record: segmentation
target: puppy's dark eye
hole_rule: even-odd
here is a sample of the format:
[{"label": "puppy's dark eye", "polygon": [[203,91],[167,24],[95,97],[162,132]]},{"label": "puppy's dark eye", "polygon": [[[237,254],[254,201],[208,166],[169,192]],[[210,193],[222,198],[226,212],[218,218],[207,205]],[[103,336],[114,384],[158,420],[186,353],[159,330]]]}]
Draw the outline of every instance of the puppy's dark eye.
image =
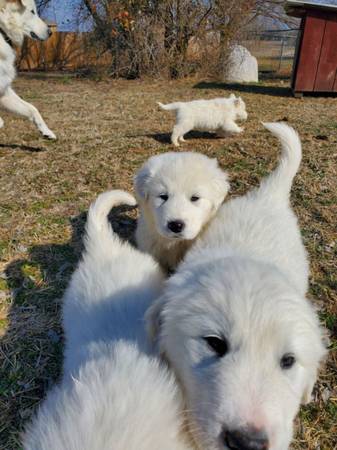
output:
[{"label": "puppy's dark eye", "polygon": [[197,196],[193,196],[190,198],[191,202],[196,202],[201,198]]},{"label": "puppy's dark eye", "polygon": [[168,195],[166,194],[162,194],[158,196],[164,201],[167,201],[168,199]]},{"label": "puppy's dark eye", "polygon": [[34,16],[36,14],[34,10],[31,10],[31,12]]},{"label": "puppy's dark eye", "polygon": [[210,348],[218,355],[216,356],[222,357],[227,353],[229,349],[228,347],[228,343],[225,338],[221,338],[217,336],[205,336],[207,337],[203,337],[203,338],[207,343]]},{"label": "puppy's dark eye", "polygon": [[286,370],[292,368],[296,361],[295,357],[294,355],[289,353],[289,354],[284,354],[280,361],[280,365],[282,369]]}]

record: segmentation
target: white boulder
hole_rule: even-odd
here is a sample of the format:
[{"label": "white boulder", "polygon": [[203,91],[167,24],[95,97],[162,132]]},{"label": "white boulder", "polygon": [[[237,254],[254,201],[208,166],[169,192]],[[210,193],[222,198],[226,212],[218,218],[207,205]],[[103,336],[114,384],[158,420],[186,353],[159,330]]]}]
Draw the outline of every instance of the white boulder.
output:
[{"label": "white boulder", "polygon": [[224,75],[224,81],[232,83],[251,82],[258,82],[258,63],[256,58],[244,47],[240,45],[233,45],[230,52],[227,62],[226,67],[227,65],[226,72]]}]

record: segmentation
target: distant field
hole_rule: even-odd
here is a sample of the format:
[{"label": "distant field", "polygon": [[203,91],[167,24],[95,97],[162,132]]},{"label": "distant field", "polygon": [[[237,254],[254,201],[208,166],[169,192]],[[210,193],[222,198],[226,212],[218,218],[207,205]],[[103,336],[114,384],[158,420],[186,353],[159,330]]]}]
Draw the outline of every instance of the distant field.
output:
[{"label": "distant field", "polygon": [[259,70],[263,72],[277,72],[278,75],[290,75],[292,70],[293,61],[295,53],[295,42],[292,44],[285,41],[283,45],[281,41],[253,40],[255,41],[247,41],[243,43],[257,59],[259,64]]},{"label": "distant field", "polygon": [[[242,194],[256,185],[275,165],[278,155],[277,142],[262,128],[261,121],[285,120],[299,130],[303,143],[303,163],[292,190],[292,202],[298,215],[303,237],[311,262],[310,297],[319,308],[320,316],[331,336],[330,356],[315,389],[313,402],[301,410],[296,426],[297,434],[292,450],[332,450],[337,448],[337,239],[336,231],[337,213],[337,100],[333,98],[312,98],[296,99],[290,96],[287,82],[277,81],[234,87],[213,83],[199,83],[193,80],[149,82],[131,81],[81,81],[63,76],[56,79],[18,79],[15,87],[24,98],[39,107],[50,127],[60,137],[56,143],[43,141],[30,123],[2,113],[6,128],[0,129],[0,260],[0,450],[20,450],[19,433],[46,393],[59,376],[62,357],[62,331],[60,325],[61,296],[80,255],[81,239],[86,212],[91,201],[101,192],[111,188],[132,189],[132,178],[135,171],[149,156],[171,150],[169,135],[174,119],[170,114],[157,110],[156,101],[188,100],[194,98],[210,98],[236,92],[246,101],[249,116],[243,135],[220,140],[207,133],[192,133],[181,150],[195,150],[217,158],[230,174],[233,196]],[[114,226],[125,236],[131,235],[135,225],[135,213],[129,217],[113,216]]]}]

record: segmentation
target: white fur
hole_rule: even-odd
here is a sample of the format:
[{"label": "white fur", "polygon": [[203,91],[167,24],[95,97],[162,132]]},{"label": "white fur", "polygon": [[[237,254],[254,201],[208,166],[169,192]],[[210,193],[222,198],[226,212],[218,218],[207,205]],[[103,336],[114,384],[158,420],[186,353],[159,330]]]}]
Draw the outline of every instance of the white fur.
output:
[{"label": "white fur", "polygon": [[[297,133],[285,124],[276,123],[264,125],[282,142],[282,157],[276,170],[262,182],[260,187],[240,198],[234,199],[224,204],[205,232],[187,254],[184,261],[168,281],[164,294],[148,313],[151,333],[159,333],[159,345],[183,385],[191,425],[206,450],[251,449],[287,450],[291,440],[294,418],[298,411],[300,403],[309,401],[320,363],[326,352],[323,343],[323,336],[315,310],[305,297],[308,284],[308,264],[296,218],[290,207],[289,194],[292,182],[301,160],[301,145]],[[215,336],[227,342],[228,352],[220,358],[204,337]],[[281,359],[288,354],[294,355],[296,361],[291,368],[281,369]],[[249,444],[254,434],[267,439],[261,446]],[[246,445],[232,442],[239,433],[247,439]]]},{"label": "white fur", "polygon": [[[36,39],[45,40],[50,36],[49,27],[39,18],[34,0],[20,0],[14,1],[4,0],[0,0],[0,27],[7,35],[16,46],[21,46],[25,36],[32,37]],[[15,65],[16,54],[14,49],[9,45],[0,33],[0,108],[18,115],[25,117],[34,123],[44,137],[51,139],[56,139],[55,135],[48,127],[41,116],[38,110],[32,105],[22,100],[14,91],[11,87],[11,85],[16,76]],[[0,128],[4,125],[3,120],[0,118]]]},{"label": "white fur", "polygon": [[162,110],[175,111],[176,115],[176,123],[173,129],[171,140],[175,146],[179,146],[179,142],[185,142],[184,135],[190,131],[195,129],[205,131],[215,131],[221,136],[234,133],[239,133],[244,130],[234,122],[238,120],[246,120],[248,116],[246,110],[245,104],[241,97],[237,98],[232,93],[229,98],[217,98],[210,100],[198,100],[187,102],[177,102],[165,105],[159,102],[158,104]]},{"label": "white fur", "polygon": [[192,450],[190,444],[185,441],[186,433],[182,433],[183,421],[181,397],[175,379],[157,357],[149,355],[150,346],[147,342],[143,321],[144,312],[162,288],[163,276],[159,267],[149,255],[142,254],[126,243],[121,242],[113,232],[107,220],[107,215],[111,207],[123,203],[135,205],[135,198],[122,191],[112,191],[101,195],[90,209],[86,228],[85,251],[82,261],[73,276],[64,298],[63,320],[66,339],[64,377],[62,384],[50,393],[24,436],[24,450]]},{"label": "white fur", "polygon": [[[161,264],[166,269],[174,269],[185,253],[215,214],[228,192],[229,186],[226,173],[219,168],[216,159],[211,159],[201,154],[190,152],[176,153],[171,152],[151,157],[137,173],[135,179],[135,190],[140,210],[140,214],[136,234],[136,238],[139,249],[152,254]],[[180,233],[174,233],[168,228],[171,221],[181,221],[185,227]],[[199,197],[198,201],[191,201],[193,196]],[[168,196],[166,201],[161,198],[163,194]]]}]

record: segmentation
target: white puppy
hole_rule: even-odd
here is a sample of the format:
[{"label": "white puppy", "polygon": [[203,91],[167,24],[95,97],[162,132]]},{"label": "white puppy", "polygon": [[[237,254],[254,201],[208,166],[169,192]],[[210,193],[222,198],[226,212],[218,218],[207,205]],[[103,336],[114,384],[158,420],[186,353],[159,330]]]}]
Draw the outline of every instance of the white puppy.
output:
[{"label": "white puppy", "polygon": [[175,146],[179,146],[179,142],[185,142],[184,135],[190,131],[195,129],[205,131],[214,131],[221,136],[225,136],[232,133],[239,133],[243,131],[235,122],[237,120],[246,120],[248,116],[246,110],[245,104],[241,97],[237,98],[232,93],[229,98],[217,98],[210,100],[198,100],[187,102],[177,102],[165,105],[159,102],[158,103],[161,109],[176,112],[176,122],[171,137],[171,141]]},{"label": "white puppy", "polygon": [[140,210],[140,215],[136,232],[136,239],[138,248],[153,255],[165,269],[173,270],[195,240],[218,210],[228,192],[229,186],[226,173],[219,168],[216,159],[211,159],[201,154],[191,152],[179,153],[170,152],[150,158],[142,167],[135,176],[135,190]]},{"label": "white puppy", "polygon": [[110,208],[120,203],[135,204],[133,197],[122,191],[113,191],[101,195],[90,209],[86,228],[85,251],[82,261],[73,276],[64,298],[63,320],[66,339],[64,378],[62,384],[51,392],[24,436],[24,450],[191,450],[191,446],[185,441],[186,433],[182,433],[183,422],[181,397],[174,377],[157,358],[148,354],[149,348],[143,322],[143,316],[146,309],[158,294],[162,286],[163,276],[159,267],[150,256],[141,253],[121,241],[112,231],[106,217]]},{"label": "white puppy", "polygon": [[233,199],[222,206],[204,234],[186,256],[176,273],[168,281],[163,296],[148,314],[152,333],[159,332],[159,343],[161,350],[182,382],[192,430],[196,430],[205,450],[287,450],[291,440],[294,418],[298,411],[300,403],[309,401],[320,363],[326,352],[323,343],[323,333],[314,309],[305,297],[308,284],[308,265],[296,218],[290,207],[289,192],[301,159],[301,145],[297,133],[285,124],[276,123],[264,125],[282,142],[282,158],[276,170],[262,182],[259,188],[240,198]]},{"label": "white puppy", "polygon": [[[46,40],[51,34],[47,25],[39,18],[34,0],[0,0],[0,108],[24,117],[32,121],[45,138],[56,139],[55,135],[48,127],[41,116],[38,110],[32,105],[22,100],[14,91],[11,87],[11,85],[16,76],[15,65],[16,52],[13,46],[21,46],[25,36],[40,40]],[[0,117],[0,128],[5,124]]]}]

